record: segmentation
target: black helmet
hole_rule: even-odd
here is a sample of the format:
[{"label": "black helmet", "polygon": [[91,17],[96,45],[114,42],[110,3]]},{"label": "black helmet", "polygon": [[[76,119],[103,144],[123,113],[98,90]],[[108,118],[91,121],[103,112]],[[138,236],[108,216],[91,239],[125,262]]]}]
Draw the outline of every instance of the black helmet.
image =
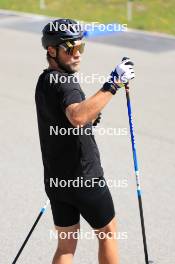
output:
[{"label": "black helmet", "polygon": [[42,40],[42,44],[45,50],[49,46],[57,46],[62,43],[68,40],[75,40],[82,39],[84,35],[84,32],[82,28],[82,25],[73,20],[69,19],[59,19],[48,23],[44,28],[42,32],[43,33]]}]

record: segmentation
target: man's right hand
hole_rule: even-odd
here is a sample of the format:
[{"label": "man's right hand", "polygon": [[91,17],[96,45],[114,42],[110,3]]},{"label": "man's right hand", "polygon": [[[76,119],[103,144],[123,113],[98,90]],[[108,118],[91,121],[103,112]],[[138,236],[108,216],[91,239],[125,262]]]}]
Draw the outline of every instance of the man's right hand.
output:
[{"label": "man's right hand", "polygon": [[118,89],[125,86],[129,81],[135,77],[134,69],[133,68],[134,63],[128,58],[126,57],[125,56],[122,60],[122,62],[116,66],[116,67],[111,73],[108,81],[105,83],[104,84],[102,89],[110,92],[114,95]]},{"label": "man's right hand", "polygon": [[122,60],[122,62],[116,66],[116,68],[111,72],[110,76],[111,76],[110,80],[114,83],[120,83],[125,84],[129,82],[129,81],[135,77],[135,73],[133,68],[134,64],[129,58],[125,57]]}]

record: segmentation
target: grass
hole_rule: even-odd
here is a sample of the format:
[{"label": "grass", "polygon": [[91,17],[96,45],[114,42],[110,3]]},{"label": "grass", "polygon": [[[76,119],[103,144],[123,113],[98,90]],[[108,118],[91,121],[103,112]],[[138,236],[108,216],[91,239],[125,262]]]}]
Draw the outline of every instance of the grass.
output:
[{"label": "grass", "polygon": [[128,24],[128,27],[133,28],[151,31],[168,33],[175,35],[175,0],[136,0],[132,1],[133,11],[133,17],[132,21],[128,22],[127,19],[127,0],[45,0],[46,8],[44,9],[40,9],[40,0],[0,0],[0,9],[8,9],[34,13],[46,15],[56,17],[66,17],[88,21],[97,21],[102,23],[113,22],[123,23]]}]

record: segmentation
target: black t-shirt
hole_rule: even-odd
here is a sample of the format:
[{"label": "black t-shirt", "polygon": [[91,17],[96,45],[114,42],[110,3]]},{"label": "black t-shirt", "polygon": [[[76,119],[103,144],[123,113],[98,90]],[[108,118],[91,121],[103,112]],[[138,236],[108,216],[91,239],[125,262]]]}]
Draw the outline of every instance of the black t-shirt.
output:
[{"label": "black t-shirt", "polygon": [[[42,157],[43,161],[45,178],[56,177],[62,179],[72,179],[78,177],[90,178],[103,176],[103,170],[101,166],[99,151],[94,137],[92,134],[92,123],[88,123],[79,130],[79,135],[66,116],[65,111],[66,107],[71,104],[80,102],[86,98],[78,82],[75,82],[75,77],[74,75],[59,73],[58,71],[46,69],[39,77],[36,88],[35,97],[37,112],[38,124]],[[85,130],[89,132],[85,134]]]}]

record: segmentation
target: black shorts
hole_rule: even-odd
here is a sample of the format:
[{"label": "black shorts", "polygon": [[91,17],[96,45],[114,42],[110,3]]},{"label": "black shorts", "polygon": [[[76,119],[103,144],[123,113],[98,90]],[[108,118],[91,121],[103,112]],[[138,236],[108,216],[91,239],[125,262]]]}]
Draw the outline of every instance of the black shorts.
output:
[{"label": "black shorts", "polygon": [[108,224],[112,219],[115,215],[114,204],[108,187],[104,178],[105,177],[101,177],[94,181],[96,182],[93,187],[85,187],[83,184],[83,187],[63,187],[65,188],[59,186],[51,188],[45,185],[46,192],[50,201],[54,223],[56,226],[65,227],[74,225],[80,222],[80,215],[89,223],[92,228],[97,229],[101,228]]}]

